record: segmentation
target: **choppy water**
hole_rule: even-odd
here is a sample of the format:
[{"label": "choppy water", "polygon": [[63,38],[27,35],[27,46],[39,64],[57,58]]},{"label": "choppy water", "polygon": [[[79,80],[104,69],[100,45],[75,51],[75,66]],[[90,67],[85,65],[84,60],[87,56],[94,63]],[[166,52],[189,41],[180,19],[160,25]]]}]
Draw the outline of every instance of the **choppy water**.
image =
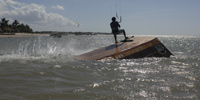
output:
[{"label": "choppy water", "polygon": [[159,40],[176,56],[169,58],[149,58],[125,60],[99,61],[80,61],[73,58],[73,56],[87,52],[110,44],[114,42],[113,36],[67,36],[60,38],[52,38],[45,36],[37,36],[33,37],[17,37],[13,38],[1,37],[0,40],[0,100],[200,100],[200,36],[158,36]]}]

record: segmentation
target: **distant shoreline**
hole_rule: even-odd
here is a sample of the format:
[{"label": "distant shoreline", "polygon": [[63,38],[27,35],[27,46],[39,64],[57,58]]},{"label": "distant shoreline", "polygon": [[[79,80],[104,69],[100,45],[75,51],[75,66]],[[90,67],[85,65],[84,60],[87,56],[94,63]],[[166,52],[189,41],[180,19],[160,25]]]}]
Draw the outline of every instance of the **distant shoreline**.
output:
[{"label": "distant shoreline", "polygon": [[20,37],[35,36],[50,36],[52,34],[60,34],[64,36],[71,35],[113,35],[110,33],[105,33],[95,32],[97,33],[91,32],[35,32],[31,33],[0,33],[0,37]]},{"label": "distant shoreline", "polygon": [[22,37],[35,36],[49,36],[49,34],[42,34],[28,33],[21,33],[9,34],[3,33],[5,34],[0,34],[0,37]]}]

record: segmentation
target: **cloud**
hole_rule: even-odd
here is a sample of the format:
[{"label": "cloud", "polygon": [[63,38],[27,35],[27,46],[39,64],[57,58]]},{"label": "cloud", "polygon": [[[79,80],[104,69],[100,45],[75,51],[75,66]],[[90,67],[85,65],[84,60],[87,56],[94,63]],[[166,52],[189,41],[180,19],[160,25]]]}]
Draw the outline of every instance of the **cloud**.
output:
[{"label": "cloud", "polygon": [[11,5],[23,5],[23,3],[21,3],[11,0],[6,0],[6,4]]},{"label": "cloud", "polygon": [[3,0],[0,0],[0,11],[5,10],[6,4]]},{"label": "cloud", "polygon": [[64,7],[59,5],[55,5],[57,6],[52,6],[53,9],[62,10],[64,10]]},{"label": "cloud", "polygon": [[[0,18],[2,18],[4,17],[8,19],[15,20],[15,19],[22,23],[24,23],[30,25],[30,27],[32,27],[34,31],[70,31],[70,27],[72,27],[72,28],[76,26],[74,22],[68,18],[56,13],[48,12],[47,13],[46,8],[44,5],[32,4],[26,4],[18,2],[16,2],[12,0],[0,0]],[[68,26],[68,30],[67,28]]]}]

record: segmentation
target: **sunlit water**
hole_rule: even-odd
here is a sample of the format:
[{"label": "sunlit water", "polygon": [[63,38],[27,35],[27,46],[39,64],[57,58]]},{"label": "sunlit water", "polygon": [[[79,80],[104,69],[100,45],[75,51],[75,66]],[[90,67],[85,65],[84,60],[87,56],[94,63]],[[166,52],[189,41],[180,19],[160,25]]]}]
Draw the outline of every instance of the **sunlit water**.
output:
[{"label": "sunlit water", "polygon": [[45,36],[36,36],[32,37],[16,37],[12,38],[2,37],[0,39],[0,100],[200,100],[200,94],[200,36],[158,36],[158,39],[175,55],[170,58],[147,58],[123,60],[99,61],[82,61],[74,59],[73,56],[77,55],[102,47],[109,45],[114,42],[113,36],[64,36],[61,38],[53,38]]}]

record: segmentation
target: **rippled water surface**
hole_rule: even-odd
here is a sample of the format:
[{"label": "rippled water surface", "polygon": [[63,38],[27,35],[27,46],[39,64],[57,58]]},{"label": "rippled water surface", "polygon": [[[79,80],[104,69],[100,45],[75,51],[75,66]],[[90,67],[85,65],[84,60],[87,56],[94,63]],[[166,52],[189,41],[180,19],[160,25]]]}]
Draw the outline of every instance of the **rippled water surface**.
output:
[{"label": "rippled water surface", "polygon": [[4,37],[0,37],[0,100],[148,100],[199,100],[200,98],[200,36],[157,36],[160,41],[175,55],[170,58],[147,58],[123,60],[99,61],[82,61],[74,59],[73,56],[77,55],[102,47],[109,45],[114,42],[113,36],[103,36],[64,36],[61,38],[52,38],[45,36],[23,37],[16,37],[12,38]]}]

